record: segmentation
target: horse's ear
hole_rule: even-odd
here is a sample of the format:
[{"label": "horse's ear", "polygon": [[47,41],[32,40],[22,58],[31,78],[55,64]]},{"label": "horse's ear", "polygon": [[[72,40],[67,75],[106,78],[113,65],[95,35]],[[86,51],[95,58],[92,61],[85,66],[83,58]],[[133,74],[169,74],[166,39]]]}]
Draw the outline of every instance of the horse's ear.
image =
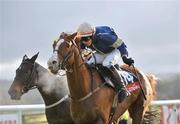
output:
[{"label": "horse's ear", "polygon": [[80,37],[77,35],[74,39],[75,42],[79,47],[81,43],[81,37]]},{"label": "horse's ear", "polygon": [[39,52],[36,54],[30,59],[32,63],[33,62],[34,63],[38,56]]},{"label": "horse's ear", "polygon": [[53,45],[53,50],[54,52],[57,42],[57,40],[54,40],[52,47]]},{"label": "horse's ear", "polygon": [[72,40],[73,38],[74,40],[75,36],[77,36],[77,32],[74,33],[69,36]]},{"label": "horse's ear", "polygon": [[[67,37],[67,40],[68,38],[71,42],[68,44],[71,46],[73,44],[77,45],[75,44],[77,44],[75,40],[76,40],[77,32],[76,32],[72,34]],[[72,43],[72,42],[73,42],[74,43]]]},{"label": "horse's ear", "polygon": [[59,37],[59,39],[63,39],[63,38],[68,36],[68,34],[64,32],[62,32]]},{"label": "horse's ear", "polygon": [[73,38],[76,45],[80,48],[81,44],[81,39],[80,35],[76,32],[74,33],[75,37]]},{"label": "horse's ear", "polygon": [[27,55],[26,54],[23,56],[23,60],[21,61],[24,61],[28,59]]}]

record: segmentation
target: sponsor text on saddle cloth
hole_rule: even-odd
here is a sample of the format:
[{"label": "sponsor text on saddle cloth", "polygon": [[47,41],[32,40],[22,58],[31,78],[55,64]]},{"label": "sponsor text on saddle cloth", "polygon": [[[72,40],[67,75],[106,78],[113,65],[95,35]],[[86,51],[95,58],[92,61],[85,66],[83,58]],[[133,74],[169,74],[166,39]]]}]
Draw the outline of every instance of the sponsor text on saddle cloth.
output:
[{"label": "sponsor text on saddle cloth", "polygon": [[133,73],[127,71],[122,69],[123,70],[118,70],[118,72],[124,82],[126,86],[128,91],[131,92],[135,91],[140,88],[138,79],[137,78]]},{"label": "sponsor text on saddle cloth", "polygon": [[[118,72],[121,79],[124,83],[126,87],[129,92],[134,92],[138,89],[140,88],[138,78],[132,73],[122,68],[118,67],[116,67],[117,71]],[[107,79],[105,79],[108,84],[114,87],[110,80],[106,78]]]}]

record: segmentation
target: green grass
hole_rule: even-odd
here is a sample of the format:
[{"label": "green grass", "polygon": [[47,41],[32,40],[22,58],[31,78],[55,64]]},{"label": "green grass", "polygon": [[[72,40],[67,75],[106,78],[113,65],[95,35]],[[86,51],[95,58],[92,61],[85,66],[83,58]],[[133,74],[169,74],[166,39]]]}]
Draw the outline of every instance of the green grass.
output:
[{"label": "green grass", "polygon": [[[33,114],[31,113],[28,113],[24,114],[22,118],[23,120],[23,124],[48,124],[47,121],[46,117],[44,113],[37,113]],[[147,123],[150,124],[161,124],[161,110],[160,106],[150,106],[149,109],[149,111],[155,111],[155,116],[153,116],[151,117],[153,121],[152,123]],[[131,124],[131,119],[129,119],[129,124]]]},{"label": "green grass", "polygon": [[40,113],[36,114],[27,114],[23,115],[23,124],[48,124],[46,118],[45,114],[43,113],[38,114]]}]

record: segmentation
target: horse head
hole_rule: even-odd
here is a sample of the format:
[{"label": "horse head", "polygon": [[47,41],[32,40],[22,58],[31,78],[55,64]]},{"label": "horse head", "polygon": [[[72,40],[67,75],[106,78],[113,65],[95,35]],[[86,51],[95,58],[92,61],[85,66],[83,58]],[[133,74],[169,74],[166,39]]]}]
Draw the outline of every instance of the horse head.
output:
[{"label": "horse head", "polygon": [[11,97],[11,99],[19,100],[23,94],[28,92],[30,90],[36,87],[36,83],[35,85],[36,79],[36,74],[35,61],[37,58],[39,53],[38,53],[35,55],[30,59],[26,56],[28,55],[24,55],[23,59],[20,65],[16,70],[16,74],[13,82],[10,87],[8,92]]},{"label": "horse head", "polygon": [[77,33],[69,34],[65,34],[63,31],[63,35],[61,35],[59,39],[56,41],[54,41],[53,46],[53,54],[48,61],[48,67],[53,74],[54,72],[54,74],[58,73],[59,69],[66,69],[64,70],[68,71],[70,67],[68,66],[71,66],[74,62],[75,53],[79,53],[79,47],[77,46],[77,42],[75,40]]}]

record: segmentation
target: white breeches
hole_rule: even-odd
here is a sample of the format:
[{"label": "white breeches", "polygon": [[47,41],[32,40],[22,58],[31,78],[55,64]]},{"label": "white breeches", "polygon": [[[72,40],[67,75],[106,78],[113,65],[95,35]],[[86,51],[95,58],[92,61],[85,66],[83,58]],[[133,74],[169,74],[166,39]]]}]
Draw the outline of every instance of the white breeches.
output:
[{"label": "white breeches", "polygon": [[122,64],[122,60],[120,52],[118,49],[116,49],[111,52],[112,53],[105,54],[97,53],[99,52],[94,53],[94,58],[93,56],[86,62],[89,64],[95,64],[95,58],[96,60],[96,64],[102,64],[103,66],[110,67],[112,65],[118,64]]}]

